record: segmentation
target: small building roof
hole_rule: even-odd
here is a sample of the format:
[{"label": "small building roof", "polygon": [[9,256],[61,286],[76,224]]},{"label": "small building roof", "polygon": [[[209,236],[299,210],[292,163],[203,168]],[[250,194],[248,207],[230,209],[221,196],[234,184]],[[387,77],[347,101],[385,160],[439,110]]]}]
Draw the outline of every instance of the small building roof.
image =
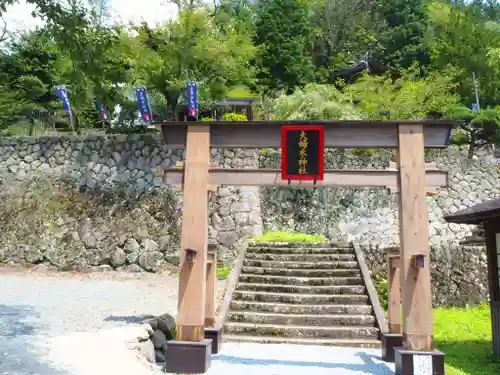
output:
[{"label": "small building roof", "polygon": [[459,211],[455,213],[444,216],[445,221],[452,223],[463,224],[479,224],[483,222],[491,219],[500,218],[500,198],[496,198],[491,200],[490,200]]},{"label": "small building roof", "polygon": [[[225,99],[208,103],[199,103],[202,104],[206,104],[207,107],[216,107],[239,106],[251,106],[253,103],[261,101],[259,98],[227,98]],[[186,102],[185,98],[180,98],[178,107],[183,108],[187,106],[187,102]]]},{"label": "small building roof", "polygon": [[226,99],[214,102],[214,106],[220,106],[239,105],[251,105],[252,103],[260,101],[260,99],[258,98],[226,98]]}]

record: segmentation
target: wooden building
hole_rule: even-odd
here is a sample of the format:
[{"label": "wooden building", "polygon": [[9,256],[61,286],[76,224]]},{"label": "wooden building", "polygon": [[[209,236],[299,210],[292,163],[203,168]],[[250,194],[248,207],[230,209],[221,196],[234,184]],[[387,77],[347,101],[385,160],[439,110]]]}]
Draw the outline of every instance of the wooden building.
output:
[{"label": "wooden building", "polygon": [[492,326],[493,344],[493,351],[494,355],[500,357],[500,197],[468,208],[446,216],[444,218],[447,222],[461,224],[466,224],[479,225],[483,228],[486,247],[488,266],[488,277]]}]

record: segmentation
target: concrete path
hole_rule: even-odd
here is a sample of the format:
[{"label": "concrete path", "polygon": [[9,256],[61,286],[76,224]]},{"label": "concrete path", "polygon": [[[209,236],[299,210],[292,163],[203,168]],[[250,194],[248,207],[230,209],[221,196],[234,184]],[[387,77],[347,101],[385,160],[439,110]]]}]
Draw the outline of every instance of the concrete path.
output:
[{"label": "concrete path", "polygon": [[206,375],[230,375],[234,374],[243,375],[305,375],[309,374],[324,375],[394,375],[394,366],[379,360],[381,354],[380,350],[373,349],[342,348],[322,346],[310,346],[283,344],[228,343],[224,343],[222,352],[218,355],[212,357],[212,366]]}]

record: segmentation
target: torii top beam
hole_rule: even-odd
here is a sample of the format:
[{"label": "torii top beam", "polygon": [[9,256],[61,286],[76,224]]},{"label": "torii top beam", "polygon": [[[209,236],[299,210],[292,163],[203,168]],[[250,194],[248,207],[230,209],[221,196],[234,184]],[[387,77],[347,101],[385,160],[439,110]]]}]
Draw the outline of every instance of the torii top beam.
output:
[{"label": "torii top beam", "polygon": [[[210,126],[210,147],[215,148],[279,148],[281,144],[281,127],[285,125],[319,125],[324,126],[325,142],[325,148],[395,148],[399,147],[398,130],[398,125],[405,124],[422,124],[424,129],[424,148],[445,148],[449,143],[452,129],[456,126],[458,122],[439,120],[406,120],[372,121],[361,120],[345,121],[298,121],[217,121],[202,123]],[[173,148],[185,148],[186,142],[187,126],[194,124],[190,122],[180,122],[170,121],[160,123],[166,145]]]}]

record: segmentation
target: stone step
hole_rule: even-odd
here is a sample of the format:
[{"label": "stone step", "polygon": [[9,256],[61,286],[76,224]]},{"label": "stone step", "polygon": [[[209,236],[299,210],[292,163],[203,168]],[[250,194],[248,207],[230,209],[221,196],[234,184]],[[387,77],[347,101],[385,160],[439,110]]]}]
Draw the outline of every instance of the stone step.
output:
[{"label": "stone step", "polygon": [[354,305],[359,304],[367,304],[368,300],[368,296],[364,295],[352,295],[348,294],[340,295],[305,294],[276,293],[249,291],[234,290],[233,299],[236,300],[250,301],[271,302],[281,303],[302,304],[326,304],[330,303],[335,304],[350,304]]},{"label": "stone step", "polygon": [[361,285],[337,285],[329,286],[331,285],[323,286],[305,286],[273,284],[249,283],[243,283],[241,282],[237,284],[236,290],[271,292],[282,293],[295,293],[299,294],[303,293],[308,294],[363,294],[366,292],[366,288]]},{"label": "stone step", "polygon": [[277,247],[255,246],[257,247],[249,246],[247,249],[246,253],[284,254],[290,253],[291,252],[298,255],[305,254],[354,254],[354,250],[351,246],[345,247],[312,247],[305,245],[309,247],[300,248],[300,247],[295,248],[285,247]]},{"label": "stone step", "polygon": [[361,277],[361,273],[359,269],[297,269],[275,268],[254,267],[242,266],[242,273],[247,274],[269,275],[282,276],[314,277],[337,277],[335,276],[344,277]]},{"label": "stone step", "polygon": [[359,265],[357,261],[342,261],[320,262],[307,262],[285,261],[273,261],[261,260],[245,259],[243,265],[247,267],[275,268],[280,269],[308,269],[312,270],[333,269],[359,269]]},{"label": "stone step", "polygon": [[363,285],[364,281],[361,276],[349,277],[350,276],[344,277],[302,277],[284,276],[266,275],[246,274],[242,273],[239,277],[239,282],[253,283],[276,284],[315,286],[351,285]]},{"label": "stone step", "polygon": [[315,337],[340,339],[355,338],[367,338],[374,339],[377,337],[378,331],[377,327],[357,326],[330,326],[326,327],[322,326],[291,326],[275,324],[260,324],[236,322],[226,322],[223,333],[235,334],[271,336],[294,337]]},{"label": "stone step", "polygon": [[228,321],[262,324],[294,325],[305,326],[309,325],[320,326],[330,326],[334,325],[345,326],[374,326],[375,321],[373,315],[359,315],[345,314],[321,315],[285,314],[239,311],[231,311],[228,317]]},{"label": "stone step", "polygon": [[233,300],[230,305],[231,312],[232,311],[267,312],[279,314],[360,314],[372,314],[372,307],[367,304],[358,304],[354,305],[348,304],[289,304],[283,303],[235,300]]},{"label": "stone step", "polygon": [[247,342],[269,344],[286,344],[309,345],[314,345],[335,346],[342,347],[365,348],[380,348],[381,344],[379,340],[371,339],[337,339],[315,338],[309,338],[305,337],[295,338],[271,336],[257,336],[235,335],[225,334],[227,335],[223,335],[223,342]]},{"label": "stone step", "polygon": [[311,262],[323,262],[346,261],[356,261],[355,253],[349,254],[307,254],[285,253],[281,254],[271,253],[247,253],[245,254],[245,258],[249,260],[261,260],[284,261]]}]

